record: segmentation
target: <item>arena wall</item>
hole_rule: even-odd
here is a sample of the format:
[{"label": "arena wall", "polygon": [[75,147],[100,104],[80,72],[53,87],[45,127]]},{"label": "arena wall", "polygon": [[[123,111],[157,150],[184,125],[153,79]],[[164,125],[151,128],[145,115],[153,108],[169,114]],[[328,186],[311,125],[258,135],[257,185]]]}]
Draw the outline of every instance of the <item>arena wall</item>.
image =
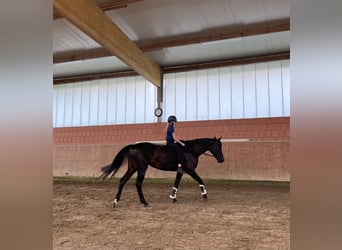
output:
[{"label": "arena wall", "polygon": [[[290,134],[290,117],[278,117],[276,118],[263,118],[219,120],[178,122],[176,129],[178,137],[185,140],[190,139],[210,137],[222,137],[223,147],[223,153],[225,157],[225,163],[217,163],[215,159],[208,156],[201,155],[198,170],[201,177],[215,179],[255,180],[290,181],[289,156]],[[148,123],[144,124],[133,124],[53,128],[53,176],[78,176],[95,177],[100,175],[100,168],[110,163],[117,152],[125,145],[142,141],[164,142],[166,123]],[[156,170],[150,167],[145,177],[159,178],[168,177],[175,177],[175,173]],[[120,177],[125,170],[123,166],[116,176]]]}]

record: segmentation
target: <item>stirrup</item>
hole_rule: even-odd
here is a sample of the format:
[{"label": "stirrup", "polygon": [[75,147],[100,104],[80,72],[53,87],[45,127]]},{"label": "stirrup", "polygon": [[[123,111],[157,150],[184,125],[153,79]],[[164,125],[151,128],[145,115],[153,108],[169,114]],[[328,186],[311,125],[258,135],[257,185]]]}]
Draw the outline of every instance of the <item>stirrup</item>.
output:
[{"label": "stirrup", "polygon": [[170,199],[176,199],[176,196],[177,188],[173,187],[170,195],[169,196]]},{"label": "stirrup", "polygon": [[201,195],[206,195],[207,193],[207,192],[204,185],[201,184],[199,185],[200,189]]}]

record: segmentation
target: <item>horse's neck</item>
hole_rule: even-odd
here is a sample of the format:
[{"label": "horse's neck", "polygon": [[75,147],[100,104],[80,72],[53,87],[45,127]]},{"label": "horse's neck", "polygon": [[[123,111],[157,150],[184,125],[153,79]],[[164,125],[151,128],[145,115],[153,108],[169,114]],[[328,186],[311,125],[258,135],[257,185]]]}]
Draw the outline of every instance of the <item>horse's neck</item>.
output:
[{"label": "horse's neck", "polygon": [[201,141],[192,143],[191,144],[191,148],[194,150],[192,151],[198,155],[198,156],[202,154],[208,150],[209,150],[210,145],[210,141],[206,140]]}]

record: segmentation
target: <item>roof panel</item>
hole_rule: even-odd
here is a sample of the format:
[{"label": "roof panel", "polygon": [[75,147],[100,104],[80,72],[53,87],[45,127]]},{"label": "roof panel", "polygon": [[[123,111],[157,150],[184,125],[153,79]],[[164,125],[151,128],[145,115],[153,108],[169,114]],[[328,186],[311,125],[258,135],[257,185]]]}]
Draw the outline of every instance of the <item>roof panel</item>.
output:
[{"label": "roof panel", "polygon": [[53,64],[53,73],[54,77],[62,77],[82,75],[111,72],[115,71],[119,71],[130,70],[130,67],[125,64],[120,60],[116,57],[105,57],[101,58],[86,60],[69,62],[65,63]]},{"label": "roof panel", "polygon": [[58,19],[53,21],[53,52],[56,53],[66,51],[70,51],[82,49],[88,49],[102,47],[97,42],[92,39],[72,24],[65,19]]},{"label": "roof panel", "polygon": [[134,3],[125,8],[108,11],[107,13],[120,28],[134,41],[139,40],[153,39],[168,36],[181,35],[224,26],[244,24],[286,18],[290,16],[290,8],[289,1],[279,0],[266,1],[258,0],[251,1],[241,0],[210,0],[190,0],[192,1],[175,0],[171,1],[167,0],[148,0]]},{"label": "roof panel", "polygon": [[[290,0],[284,0],[191,0],[146,0],[129,4],[126,8],[115,9],[106,12],[130,39],[141,44],[147,44],[160,38],[168,41],[173,37],[182,37],[194,34],[210,35],[214,32],[218,33],[242,27],[247,28],[251,25],[266,21],[288,19],[290,18]],[[202,62],[243,57],[288,51],[290,50],[290,31],[279,32],[215,41],[210,43],[194,44],[167,48],[149,53],[157,62],[164,66]],[[63,18],[53,20],[53,50],[54,54],[102,48],[99,44]],[[128,66],[117,58],[118,57],[104,57],[95,59],[54,64],[53,71],[55,77],[128,70]]]},{"label": "roof panel", "polygon": [[163,66],[168,66],[180,64],[186,64],[200,62],[207,62],[217,60],[221,60],[266,54],[277,53],[287,51],[289,51],[290,38],[289,31],[281,32],[245,37],[230,39],[194,45],[179,46],[177,47],[169,48],[158,51],[151,52],[151,55]]}]

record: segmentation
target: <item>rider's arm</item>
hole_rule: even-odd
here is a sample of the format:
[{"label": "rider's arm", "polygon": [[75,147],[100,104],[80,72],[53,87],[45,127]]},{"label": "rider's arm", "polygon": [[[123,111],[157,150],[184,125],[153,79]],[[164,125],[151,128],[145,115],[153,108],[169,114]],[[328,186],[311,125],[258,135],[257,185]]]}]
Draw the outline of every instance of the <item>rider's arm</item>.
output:
[{"label": "rider's arm", "polygon": [[180,144],[184,147],[186,145],[178,139],[175,134],[175,132],[171,135],[173,135],[174,140]]}]

